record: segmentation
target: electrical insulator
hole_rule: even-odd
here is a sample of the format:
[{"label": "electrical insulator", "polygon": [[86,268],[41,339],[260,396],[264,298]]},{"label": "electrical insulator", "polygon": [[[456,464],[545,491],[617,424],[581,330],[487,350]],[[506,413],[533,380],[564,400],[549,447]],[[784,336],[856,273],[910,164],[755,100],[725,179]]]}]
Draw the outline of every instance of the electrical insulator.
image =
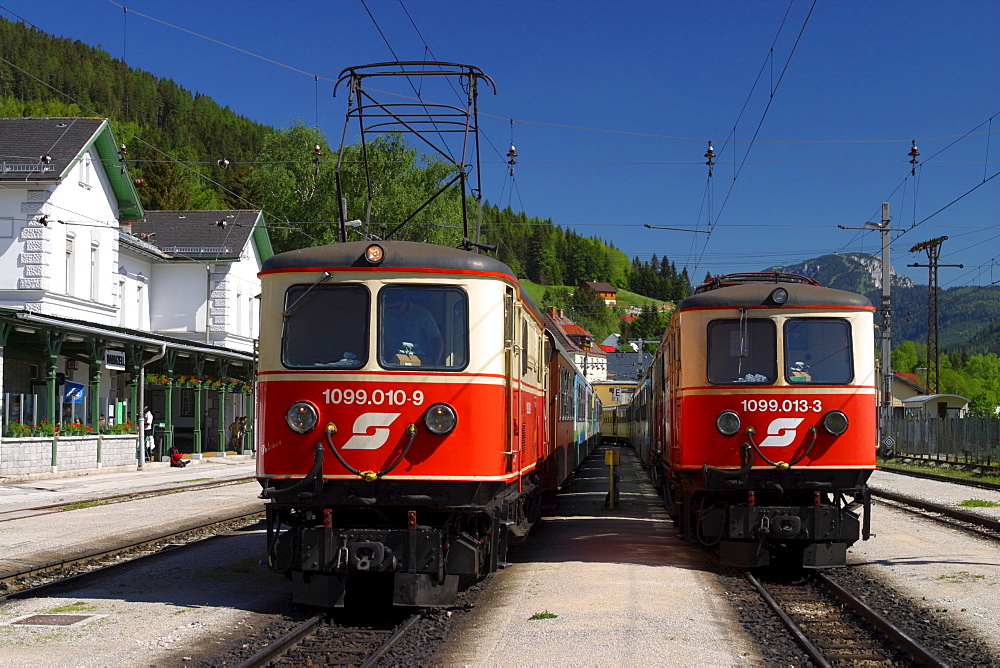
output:
[{"label": "electrical insulator", "polygon": [[911,175],[915,175],[915,168],[919,161],[918,162],[917,158],[920,154],[917,148],[914,139],[911,142],[911,148],[908,154],[910,158],[911,170]]}]

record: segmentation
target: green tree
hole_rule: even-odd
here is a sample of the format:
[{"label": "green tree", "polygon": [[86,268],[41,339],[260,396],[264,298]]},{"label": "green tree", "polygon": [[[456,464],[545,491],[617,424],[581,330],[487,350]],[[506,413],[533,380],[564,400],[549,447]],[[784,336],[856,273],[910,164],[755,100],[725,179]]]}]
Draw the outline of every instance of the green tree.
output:
[{"label": "green tree", "polygon": [[892,370],[900,372],[912,373],[919,367],[923,366],[925,359],[924,355],[917,350],[917,344],[911,341],[904,341],[891,352]]},{"label": "green tree", "polygon": [[317,144],[324,155],[330,154],[321,130],[300,124],[273,132],[265,138],[256,167],[245,180],[245,185],[250,196],[264,211],[272,242],[276,252],[337,242],[339,230],[334,163],[312,155]]},{"label": "green tree", "polygon": [[643,349],[650,352],[655,351],[669,324],[669,315],[661,312],[654,306],[645,306],[639,316],[634,319],[623,328],[623,339],[629,341],[646,341],[651,343],[644,344]]}]

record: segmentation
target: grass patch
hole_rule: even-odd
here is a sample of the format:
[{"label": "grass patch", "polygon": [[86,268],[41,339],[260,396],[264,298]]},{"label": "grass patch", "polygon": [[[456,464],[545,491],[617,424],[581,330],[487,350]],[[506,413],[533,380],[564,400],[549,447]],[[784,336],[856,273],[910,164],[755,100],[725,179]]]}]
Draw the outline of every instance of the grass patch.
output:
[{"label": "grass patch", "polygon": [[939,580],[948,580],[965,581],[982,579],[986,576],[982,575],[972,574],[965,571],[961,571],[953,575],[943,575],[939,576]]},{"label": "grass patch", "polygon": [[[623,308],[634,306],[658,305],[671,303],[651,298],[619,288],[618,287],[616,297],[617,306]],[[525,278],[518,279],[525,290],[537,306],[541,309],[544,293],[550,288],[562,288],[572,293],[578,290],[577,286],[562,285],[558,286],[550,286],[535,283]]]},{"label": "grass patch", "polygon": [[558,617],[554,614],[547,611],[543,611],[545,612],[536,613],[529,618],[529,622],[530,620],[553,619]]},{"label": "grass patch", "polygon": [[979,508],[987,508],[1000,507],[1000,504],[991,501],[976,499],[967,499],[958,504],[960,507]]},{"label": "grass patch", "polygon": [[50,609],[44,614],[51,614],[70,613],[87,611],[93,609],[94,606],[89,603],[80,601],[74,603]]},{"label": "grass patch", "polygon": [[72,510],[104,505],[109,502],[101,500],[92,500],[90,501],[84,501],[67,504],[63,507],[63,510]]}]

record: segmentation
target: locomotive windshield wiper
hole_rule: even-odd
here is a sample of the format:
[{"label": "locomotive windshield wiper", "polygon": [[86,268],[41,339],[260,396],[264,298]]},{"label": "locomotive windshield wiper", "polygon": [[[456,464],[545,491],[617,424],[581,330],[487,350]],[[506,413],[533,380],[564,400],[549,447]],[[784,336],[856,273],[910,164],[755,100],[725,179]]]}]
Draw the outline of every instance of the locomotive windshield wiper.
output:
[{"label": "locomotive windshield wiper", "polygon": [[285,318],[290,317],[293,311],[316,286],[334,277],[333,274],[327,271],[324,271],[322,276],[313,283],[310,287],[306,289],[304,293],[289,306],[281,315]]}]

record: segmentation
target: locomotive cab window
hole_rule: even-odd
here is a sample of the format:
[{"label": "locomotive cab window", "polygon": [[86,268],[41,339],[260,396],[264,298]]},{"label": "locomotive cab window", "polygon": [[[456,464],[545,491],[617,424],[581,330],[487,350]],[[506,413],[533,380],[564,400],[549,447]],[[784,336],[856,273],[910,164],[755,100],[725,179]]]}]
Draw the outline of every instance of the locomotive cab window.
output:
[{"label": "locomotive cab window", "polygon": [[463,369],[468,364],[468,297],[463,290],[451,287],[427,286],[392,286],[383,288],[379,294],[379,363],[386,368]]},{"label": "locomotive cab window", "polygon": [[369,293],[365,286],[348,284],[329,285],[317,284],[290,285],[285,295],[282,341],[282,363],[289,368],[360,368],[368,361]]},{"label": "locomotive cab window", "polygon": [[847,384],[853,379],[853,357],[850,325],[845,319],[799,318],[786,321],[784,327],[784,353],[785,375],[788,382],[799,384]]},{"label": "locomotive cab window", "polygon": [[776,353],[776,327],[770,319],[742,319],[714,320],[708,324],[708,381],[714,384],[732,385],[739,384],[773,384],[777,376]]}]

